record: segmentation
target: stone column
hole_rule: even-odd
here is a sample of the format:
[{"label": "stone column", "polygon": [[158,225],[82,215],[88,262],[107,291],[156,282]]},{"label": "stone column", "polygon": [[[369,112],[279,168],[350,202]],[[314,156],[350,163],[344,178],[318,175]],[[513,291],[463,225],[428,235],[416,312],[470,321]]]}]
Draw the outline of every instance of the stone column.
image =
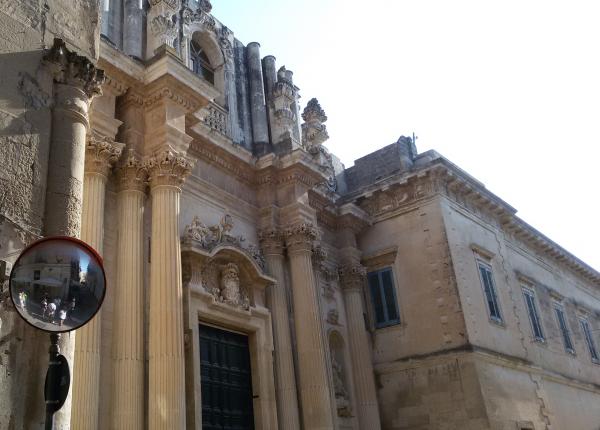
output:
[{"label": "stone column", "polygon": [[150,180],[152,205],[149,332],[149,392],[148,419],[149,429],[181,430],[185,429],[185,412],[186,405],[185,392],[182,281],[179,229],[178,225],[181,185],[184,179],[191,171],[191,163],[187,158],[171,151],[165,151],[148,159],[146,164]]},{"label": "stone column", "polygon": [[[88,110],[90,102],[94,96],[101,94],[100,87],[104,80],[104,72],[98,69],[86,58],[69,51],[62,40],[54,38],[54,44],[44,57],[45,68],[54,80],[54,100],[47,177],[44,219],[44,236],[59,235],[79,237],[81,230],[81,212],[83,197],[84,166],[86,137],[89,126]],[[33,333],[25,339],[24,350],[36,351],[30,355],[31,361],[28,381],[24,382],[23,390],[32,387],[27,398],[27,415],[25,419],[25,428],[41,428],[45,417],[43,393],[42,387],[48,364],[48,335],[41,333]],[[64,405],[54,416],[54,429],[70,429],[72,394],[71,389]],[[59,344],[61,352],[72,366],[74,350],[75,332],[62,335]]]},{"label": "stone column", "polygon": [[312,243],[316,237],[316,231],[312,225],[307,223],[302,223],[287,228],[285,233],[291,272],[298,362],[301,403],[304,428],[313,430],[328,429],[333,429],[332,410],[328,380],[326,354],[323,347],[324,343],[317,296],[317,292],[311,259],[312,249]]},{"label": "stone column", "polygon": [[271,313],[272,319],[275,354],[275,368],[277,408],[279,427],[283,429],[296,430],[300,429],[298,409],[297,393],[289,321],[288,304],[284,269],[283,240],[280,232],[276,230],[265,230],[260,233],[259,237],[269,273],[277,280],[277,284],[270,286],[267,291],[267,299]]},{"label": "stone column", "polygon": [[263,153],[263,148],[267,148],[269,141],[269,133],[265,100],[265,96],[260,51],[260,44],[256,42],[252,42],[247,45],[248,70],[250,93],[251,112],[253,136],[254,144],[259,153]]},{"label": "stone column", "polygon": [[349,347],[351,356],[357,413],[361,429],[381,429],[371,354],[371,350],[365,326],[361,293],[366,280],[366,269],[356,262],[343,266],[339,271],[341,288],[343,292],[347,318]]},{"label": "stone column", "polygon": [[143,218],[145,194],[145,169],[131,151],[125,162],[117,171],[118,183],[118,218],[117,275],[114,297],[112,356],[113,362],[113,372],[111,396],[111,429],[142,430],[144,423],[144,311],[143,288]]},{"label": "stone column", "polygon": [[[75,355],[73,367],[73,407],[71,417],[71,425],[74,430],[92,430],[98,427],[100,360],[101,313],[100,310],[91,321],[78,330],[75,348]],[[111,164],[115,162],[121,154],[122,144],[116,143],[111,139],[92,133],[88,138],[86,147],[81,239],[95,249],[101,255],[104,231],[104,209],[106,184],[110,170]]]}]

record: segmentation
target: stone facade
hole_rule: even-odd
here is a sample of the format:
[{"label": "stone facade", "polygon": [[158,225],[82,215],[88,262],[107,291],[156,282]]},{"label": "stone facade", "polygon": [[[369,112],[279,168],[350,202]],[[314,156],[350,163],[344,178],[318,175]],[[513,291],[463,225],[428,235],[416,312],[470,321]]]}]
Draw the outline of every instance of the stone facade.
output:
[{"label": "stone facade", "polygon": [[[201,342],[203,325],[246,339],[250,374],[251,421],[256,429],[597,429],[600,424],[600,367],[592,352],[600,349],[600,274],[519,219],[515,210],[473,178],[434,151],[419,154],[411,138],[404,138],[360,159],[348,170],[322,145],[328,138],[326,110],[312,97],[301,110],[300,91],[290,70],[277,66],[275,56],[261,57],[259,43],[241,44],[232,31],[212,16],[208,0],[137,0],[4,2],[0,1],[0,182],[0,259],[7,268],[29,242],[46,235],[79,236],[103,254],[109,289],[102,310],[89,325],[60,340],[73,369],[72,397],[56,417],[57,429],[199,429],[214,415],[207,398],[209,352]],[[39,429],[44,419],[41,393],[48,340],[18,319],[6,295],[5,273],[0,299],[0,429]],[[543,336],[534,336],[524,291],[533,296]],[[573,347],[567,350],[556,310],[562,310]]]}]

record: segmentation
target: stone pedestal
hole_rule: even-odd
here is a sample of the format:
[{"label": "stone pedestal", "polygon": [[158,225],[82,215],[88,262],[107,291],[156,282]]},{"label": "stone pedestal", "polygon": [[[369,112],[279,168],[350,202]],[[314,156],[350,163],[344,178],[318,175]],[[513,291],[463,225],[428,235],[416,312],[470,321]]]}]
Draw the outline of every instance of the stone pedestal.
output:
[{"label": "stone pedestal", "polygon": [[323,333],[320,319],[317,292],[311,259],[313,241],[316,237],[316,231],[311,224],[303,223],[288,228],[285,232],[291,271],[297,350],[299,370],[299,390],[301,398],[303,425],[305,429],[317,430],[322,429],[333,429],[332,410],[323,338]]},{"label": "stone pedestal", "polygon": [[191,170],[191,163],[184,157],[170,151],[165,151],[149,159],[146,164],[150,180],[152,204],[149,333],[149,392],[148,419],[149,429],[181,430],[185,429],[185,395],[184,362],[183,312],[180,244],[178,222],[180,206],[180,185]]},{"label": "stone pedestal", "polygon": [[144,423],[144,322],[143,277],[143,218],[145,194],[145,170],[138,159],[131,154],[117,171],[118,185],[118,219],[117,272],[116,287],[114,293],[113,335],[112,348],[113,371],[111,397],[111,429],[142,430]]},{"label": "stone pedestal", "polygon": [[298,410],[298,405],[289,320],[288,304],[284,268],[283,239],[279,231],[272,229],[261,232],[259,237],[270,275],[277,280],[277,284],[271,285],[267,291],[267,300],[271,312],[275,352],[275,381],[279,427],[283,429],[296,430],[300,429]]},{"label": "stone pedestal", "polygon": [[[98,427],[100,359],[101,313],[99,311],[90,322],[78,330],[75,348],[75,355],[73,367],[73,407],[71,417],[71,425],[72,429],[92,430]],[[122,145],[114,142],[110,139],[95,135],[90,135],[86,147],[81,239],[95,249],[101,255],[104,231],[104,209],[106,184],[111,164],[117,160],[121,153]]]},{"label": "stone pedestal", "polygon": [[371,350],[364,322],[361,292],[366,279],[366,271],[360,264],[354,263],[342,267],[339,272],[340,276],[340,283],[343,293],[346,309],[348,336],[355,390],[356,405],[358,418],[361,429],[371,429],[376,430],[381,428],[371,355]]}]

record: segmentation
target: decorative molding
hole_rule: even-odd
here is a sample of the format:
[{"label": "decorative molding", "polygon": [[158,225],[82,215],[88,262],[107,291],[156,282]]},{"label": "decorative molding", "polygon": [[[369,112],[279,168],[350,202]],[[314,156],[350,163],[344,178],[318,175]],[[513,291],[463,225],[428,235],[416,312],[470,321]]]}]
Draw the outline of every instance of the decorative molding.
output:
[{"label": "decorative molding", "polygon": [[396,259],[398,250],[398,246],[393,246],[383,249],[379,250],[367,255],[362,257],[361,261],[363,265],[369,268],[369,270],[375,269],[394,264]]},{"label": "decorative molding", "polygon": [[495,253],[477,244],[471,243],[470,246],[471,250],[478,256],[487,261],[491,261],[495,256]]},{"label": "decorative molding", "polygon": [[73,86],[79,88],[86,93],[89,99],[102,94],[101,87],[105,81],[105,75],[103,70],[95,67],[90,60],[73,52],[68,50],[65,43],[62,39],[55,38],[52,47],[45,54],[43,58],[43,62],[49,69],[55,81],[59,83]]},{"label": "decorative molding", "polygon": [[338,269],[340,284],[341,289],[345,291],[362,290],[366,277],[366,268],[360,264],[356,263],[357,264],[348,264],[343,266]]},{"label": "decorative molding", "polygon": [[145,97],[144,97],[143,101],[145,108],[150,108],[157,103],[166,99],[167,99],[181,106],[189,112],[197,110],[199,106],[196,102],[179,94],[174,92],[171,88],[167,87],[160,87]]},{"label": "decorative molding", "polygon": [[164,185],[180,187],[183,183],[185,179],[191,172],[193,164],[191,160],[186,157],[169,150],[165,150],[153,156],[146,158],[144,162],[144,166],[148,173],[151,187],[162,186]]},{"label": "decorative molding", "polygon": [[283,255],[284,247],[284,238],[282,233],[279,229],[275,228],[266,228],[268,229],[263,229],[258,232],[258,238],[260,242],[262,248],[265,255]]},{"label": "decorative molding", "polygon": [[85,162],[85,173],[96,173],[108,177],[111,166],[118,160],[125,145],[122,143],[115,142],[114,139],[102,135],[95,131],[93,131],[87,135]]}]

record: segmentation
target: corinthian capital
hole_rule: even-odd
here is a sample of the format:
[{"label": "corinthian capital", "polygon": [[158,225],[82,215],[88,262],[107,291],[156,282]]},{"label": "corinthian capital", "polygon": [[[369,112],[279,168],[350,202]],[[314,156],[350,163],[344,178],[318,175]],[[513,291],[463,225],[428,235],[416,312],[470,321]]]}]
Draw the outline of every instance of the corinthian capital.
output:
[{"label": "corinthian capital", "polygon": [[284,238],[282,233],[279,229],[275,228],[268,228],[258,231],[258,238],[264,255],[282,255],[284,246]]},{"label": "corinthian capital", "polygon": [[54,80],[60,83],[76,87],[84,91],[90,100],[95,96],[102,94],[101,87],[105,80],[105,75],[103,70],[95,67],[90,60],[86,58],[68,50],[65,43],[62,39],[55,38],[52,48],[44,55],[43,61],[49,68],[53,76]]},{"label": "corinthian capital", "polygon": [[355,290],[360,290],[364,284],[366,277],[366,271],[365,267],[357,263],[353,264],[348,264],[340,267],[338,270],[341,288],[346,291]]},{"label": "corinthian capital", "polygon": [[308,252],[312,252],[313,242],[317,239],[318,235],[316,228],[314,227],[312,223],[300,223],[288,227],[285,229],[284,234],[287,247],[289,252],[303,251]]},{"label": "corinthian capital", "polygon": [[96,173],[107,177],[111,166],[117,161],[121,154],[124,144],[116,142],[114,140],[93,132],[87,137],[85,161],[85,173]]},{"label": "corinthian capital", "polygon": [[177,186],[178,187],[182,185],[185,179],[191,172],[193,165],[190,159],[171,150],[166,150],[144,160],[144,165],[147,170],[150,181],[151,188],[163,185]]},{"label": "corinthian capital", "polygon": [[140,159],[134,154],[133,150],[130,149],[122,165],[117,169],[118,187],[119,191],[126,191],[131,190],[144,192],[146,187],[147,173],[146,168]]}]

